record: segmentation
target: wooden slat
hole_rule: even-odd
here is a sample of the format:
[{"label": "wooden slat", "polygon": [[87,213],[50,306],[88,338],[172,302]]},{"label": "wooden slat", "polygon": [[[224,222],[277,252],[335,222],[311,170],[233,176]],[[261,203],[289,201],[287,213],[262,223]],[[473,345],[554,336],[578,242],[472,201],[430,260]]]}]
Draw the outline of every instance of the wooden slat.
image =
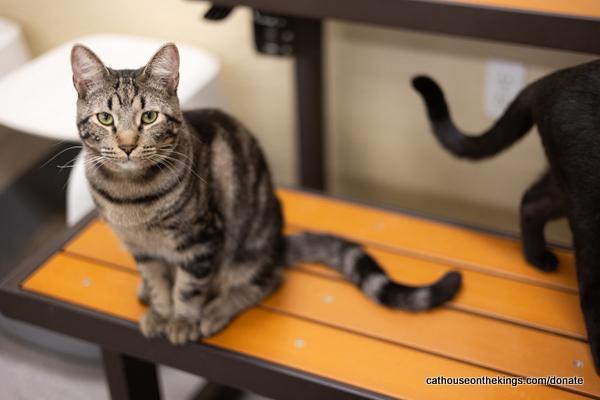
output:
[{"label": "wooden slat", "polygon": [[457,3],[461,3],[487,7],[493,7],[504,8],[528,11],[556,14],[570,15],[594,18],[600,18],[600,3],[596,0],[439,0]]},{"label": "wooden slat", "polygon": [[[529,284],[479,272],[463,269],[464,287],[460,294],[453,302],[458,308],[512,321],[576,338],[585,338],[586,334],[582,316],[579,307],[577,294]],[[96,220],[66,247],[66,251],[130,268],[135,269],[134,261],[122,247],[108,226]],[[412,284],[421,284],[433,281],[452,268],[447,266],[420,259],[399,255],[373,248],[366,249],[379,261],[395,280]],[[333,277],[340,277],[336,273],[329,269],[313,265],[304,265],[303,268]]]},{"label": "wooden slat", "polygon": [[113,267],[68,256],[61,252],[54,255],[42,266],[23,282],[22,288],[47,295],[54,298],[104,312],[111,315],[123,318],[127,316],[138,319],[146,308],[137,301],[136,292],[140,279],[139,275],[134,271],[120,270]]},{"label": "wooden slat", "polygon": [[556,273],[544,273],[527,264],[522,257],[520,241],[474,231],[468,229],[368,207],[292,190],[279,190],[278,194],[283,202],[285,217],[288,224],[298,227],[335,233],[365,243],[383,246],[414,256],[496,274],[535,283],[573,290],[577,289],[573,252],[562,250],[555,250],[562,264]]},{"label": "wooden slat", "polygon": [[[333,281],[298,271],[287,272],[284,287],[266,301],[265,305],[279,311],[368,335],[381,339],[413,347],[463,361],[521,376],[544,376],[549,375],[568,376],[576,374],[584,377],[586,383],[584,387],[574,385],[573,389],[592,395],[600,396],[600,380],[596,375],[587,343],[534,330],[504,322],[481,317],[446,308],[441,308],[425,313],[410,313],[386,309],[372,302],[350,284],[340,281]],[[581,368],[573,368],[573,360],[581,360],[585,366]]]},{"label": "wooden slat", "polygon": [[[243,314],[225,331],[205,342],[218,346],[388,395],[408,399],[445,399],[449,398],[478,399],[483,397],[493,399],[528,398],[579,398],[574,394],[549,387],[535,386],[522,386],[514,389],[509,386],[448,386],[438,387],[425,385],[425,378],[431,376],[467,376],[498,375],[494,371],[474,366],[363,336],[261,309],[255,308]],[[143,307],[139,305],[134,293],[139,278],[129,271],[99,264],[63,254],[55,256],[33,274],[23,285],[24,289],[137,322],[143,312]]]},{"label": "wooden slat", "polygon": [[99,219],[94,220],[67,244],[65,248],[69,252],[101,259],[103,261],[127,267],[136,270],[134,259],[127,251],[107,224]]},{"label": "wooden slat", "polygon": [[[462,270],[463,280],[463,288],[452,302],[453,307],[492,317],[498,318],[580,339],[587,337],[577,294],[505,279],[476,271]],[[416,285],[434,281],[453,268],[423,260],[403,256],[372,248],[366,250],[377,259],[394,280]],[[313,264],[306,264],[302,268],[332,277],[331,269]],[[334,274],[341,279],[340,275]]]}]

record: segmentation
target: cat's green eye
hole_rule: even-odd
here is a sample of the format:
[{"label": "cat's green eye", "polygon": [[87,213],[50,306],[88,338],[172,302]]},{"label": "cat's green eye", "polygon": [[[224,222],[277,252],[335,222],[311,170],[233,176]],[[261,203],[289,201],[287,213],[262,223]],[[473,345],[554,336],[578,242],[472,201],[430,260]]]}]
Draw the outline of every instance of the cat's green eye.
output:
[{"label": "cat's green eye", "polygon": [[155,111],[147,111],[143,113],[141,119],[144,124],[150,124],[154,122],[155,122],[158,117],[158,113]]},{"label": "cat's green eye", "polygon": [[113,124],[114,120],[112,115],[106,112],[101,112],[97,114],[97,118],[99,122],[103,125],[104,125],[108,126]]}]

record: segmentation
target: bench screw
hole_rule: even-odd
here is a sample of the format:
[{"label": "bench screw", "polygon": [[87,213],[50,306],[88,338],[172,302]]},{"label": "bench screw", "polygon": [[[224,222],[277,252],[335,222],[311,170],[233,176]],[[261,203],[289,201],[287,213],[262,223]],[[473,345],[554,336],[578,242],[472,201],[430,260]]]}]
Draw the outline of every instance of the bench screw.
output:
[{"label": "bench screw", "polygon": [[303,348],[305,345],[305,341],[302,339],[296,339],[294,343],[294,345],[298,348]]},{"label": "bench screw", "polygon": [[86,277],[82,281],[82,286],[88,288],[86,287],[90,287],[92,283],[91,279]]},{"label": "bench screw", "polygon": [[582,368],[584,364],[583,361],[579,360],[575,360],[574,362],[573,360],[573,367],[578,368]]}]

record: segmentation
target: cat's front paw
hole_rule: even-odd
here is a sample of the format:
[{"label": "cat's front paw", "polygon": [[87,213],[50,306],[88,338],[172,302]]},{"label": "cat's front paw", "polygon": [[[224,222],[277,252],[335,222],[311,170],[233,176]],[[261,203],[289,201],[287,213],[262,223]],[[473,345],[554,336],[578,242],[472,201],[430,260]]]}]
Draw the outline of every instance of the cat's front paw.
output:
[{"label": "cat's front paw", "polygon": [[167,324],[167,320],[158,315],[156,312],[150,309],[143,315],[140,321],[139,326],[142,333],[145,337],[150,338],[155,338],[161,336],[164,332]]},{"label": "cat's front paw", "polygon": [[548,251],[544,251],[541,255],[535,258],[531,257],[528,258],[528,262],[535,266],[537,268],[545,272],[552,272],[557,270],[559,262],[558,258],[552,252]]},{"label": "cat's front paw", "polygon": [[202,337],[200,327],[200,323],[178,318],[169,319],[165,329],[165,334],[170,342],[175,345],[182,345],[189,342],[193,342],[197,341]]},{"label": "cat's front paw", "polygon": [[212,336],[216,334],[222,330],[228,325],[231,320],[232,319],[217,315],[216,313],[207,315],[201,320],[200,324],[200,328],[202,337],[208,337]]}]

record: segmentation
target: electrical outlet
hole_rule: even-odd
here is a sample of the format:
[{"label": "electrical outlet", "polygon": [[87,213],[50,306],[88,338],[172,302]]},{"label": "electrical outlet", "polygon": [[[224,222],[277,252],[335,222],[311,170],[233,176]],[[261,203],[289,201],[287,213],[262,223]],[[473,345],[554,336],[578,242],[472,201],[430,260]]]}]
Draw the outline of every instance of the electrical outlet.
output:
[{"label": "electrical outlet", "polygon": [[524,65],[520,63],[497,59],[492,59],[487,61],[486,66],[484,107],[486,114],[491,117],[500,117],[510,103],[525,85],[526,71]]}]

